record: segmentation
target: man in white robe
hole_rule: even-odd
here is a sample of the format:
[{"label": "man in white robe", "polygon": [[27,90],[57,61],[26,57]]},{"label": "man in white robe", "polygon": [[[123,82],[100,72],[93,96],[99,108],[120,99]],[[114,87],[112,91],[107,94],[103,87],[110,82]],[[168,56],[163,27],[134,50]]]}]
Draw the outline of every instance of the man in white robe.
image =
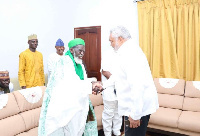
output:
[{"label": "man in white robe", "polygon": [[[115,136],[119,136],[121,134],[120,130],[122,125],[122,118],[118,113],[118,102],[115,87],[114,85],[106,88],[102,93],[104,108],[102,115],[102,121],[104,133],[105,136],[112,136],[112,132]],[[115,71],[116,67],[116,63],[118,63],[116,59],[116,54],[114,51],[105,52],[102,58],[101,69],[102,67],[102,81],[105,81],[110,78],[110,77]]]},{"label": "man in white robe", "polygon": [[48,67],[47,65],[48,71],[48,78],[50,78],[50,75],[52,71],[54,66],[59,59],[60,61],[60,59],[63,55],[65,49],[64,44],[64,42],[60,39],[59,38],[56,42],[55,47],[56,48],[56,52],[49,55],[48,60]]},{"label": "man in white robe", "polygon": [[117,58],[116,56],[118,67],[117,65],[115,71],[107,81],[103,82],[103,89],[113,85],[115,86],[118,100],[118,112],[120,116],[125,116],[125,136],[145,136],[150,116],[153,113],[159,108],[157,92],[154,83],[146,56],[138,45],[132,40],[129,32],[124,26],[118,26],[110,30],[110,35],[109,40],[111,43],[111,45],[117,53]]},{"label": "man in white robe", "polygon": [[[70,41],[68,44],[69,49],[63,57],[56,63],[49,81],[44,95],[40,118],[39,122],[38,135],[41,136],[82,136],[83,134],[86,136],[98,136],[97,128],[97,124],[93,109],[91,107],[91,103],[89,99],[89,94],[91,94],[94,87],[99,83],[94,83],[92,84],[90,79],[88,79],[86,74],[85,69],[82,63],[82,58],[85,52],[85,41],[79,38]],[[88,122],[87,119],[89,108],[89,104],[94,120]]]}]

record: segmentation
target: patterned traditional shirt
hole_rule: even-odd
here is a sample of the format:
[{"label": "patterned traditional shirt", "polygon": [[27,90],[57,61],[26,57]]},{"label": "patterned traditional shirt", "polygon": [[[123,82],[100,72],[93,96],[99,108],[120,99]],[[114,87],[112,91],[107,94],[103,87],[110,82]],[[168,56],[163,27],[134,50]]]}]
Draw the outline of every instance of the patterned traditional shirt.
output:
[{"label": "patterned traditional shirt", "polygon": [[38,86],[43,86],[45,82],[44,72],[43,61],[43,57],[41,53],[37,51],[35,52],[30,51],[30,49],[27,49],[19,55],[19,66],[18,77],[20,85],[21,86],[26,86],[28,88]]}]

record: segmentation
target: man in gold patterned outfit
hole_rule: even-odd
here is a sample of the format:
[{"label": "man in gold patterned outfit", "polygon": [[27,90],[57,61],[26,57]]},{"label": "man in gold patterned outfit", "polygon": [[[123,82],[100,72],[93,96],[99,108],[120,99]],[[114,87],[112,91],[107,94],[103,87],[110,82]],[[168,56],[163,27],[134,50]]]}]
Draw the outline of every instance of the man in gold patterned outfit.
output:
[{"label": "man in gold patterned outfit", "polygon": [[23,89],[38,86],[43,86],[45,83],[44,71],[43,62],[43,57],[41,52],[36,51],[37,45],[38,47],[38,42],[37,35],[33,34],[33,35],[28,36],[28,39],[29,49],[27,49],[21,53],[20,52],[19,59],[19,65],[18,78],[20,86]]}]

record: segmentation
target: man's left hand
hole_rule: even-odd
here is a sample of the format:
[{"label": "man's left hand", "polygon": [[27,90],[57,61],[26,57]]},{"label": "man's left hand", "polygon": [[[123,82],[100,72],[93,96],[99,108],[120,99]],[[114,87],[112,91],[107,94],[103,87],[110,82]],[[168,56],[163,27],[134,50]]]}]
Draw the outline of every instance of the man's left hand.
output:
[{"label": "man's left hand", "polygon": [[136,128],[140,126],[140,120],[133,120],[129,115],[130,127],[131,128]]},{"label": "man's left hand", "polygon": [[92,82],[92,94],[96,95],[101,92],[102,92],[103,88],[102,87],[102,83],[99,81],[95,81],[97,82]]}]

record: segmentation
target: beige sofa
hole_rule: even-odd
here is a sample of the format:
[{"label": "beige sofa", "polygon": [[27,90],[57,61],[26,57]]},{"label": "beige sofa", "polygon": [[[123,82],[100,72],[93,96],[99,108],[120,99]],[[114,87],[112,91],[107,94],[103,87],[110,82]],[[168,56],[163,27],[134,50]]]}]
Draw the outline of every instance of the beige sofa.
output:
[{"label": "beige sofa", "polygon": [[[10,78],[10,82],[13,83],[14,89],[14,91],[22,89],[21,88],[19,84],[18,78],[16,77],[14,78]],[[45,85],[47,85],[48,81],[48,76],[49,75],[45,74]]]},{"label": "beige sofa", "polygon": [[[148,127],[148,131],[152,131],[161,133],[171,135],[183,134],[193,136],[200,136],[200,88],[194,86],[194,82],[190,81],[185,81],[181,79],[175,79],[174,81],[171,79],[164,79],[155,78],[154,81],[157,89],[159,101],[159,105],[160,105],[159,109],[154,113],[151,116]],[[169,132],[173,132],[174,133],[169,133]],[[199,84],[200,85],[198,82],[197,85]]]},{"label": "beige sofa", "polygon": [[102,120],[102,113],[104,108],[103,103],[103,101],[101,93],[97,95],[92,95],[91,93],[90,98],[90,99],[92,103],[92,104],[94,107],[94,109],[97,121],[97,126],[98,130],[99,130],[103,129]]},{"label": "beige sofa", "polygon": [[[28,96],[25,94],[20,93],[20,91],[15,91],[11,93],[7,94],[8,96],[7,104],[0,109],[0,136],[37,136],[37,129],[39,121],[40,112],[41,108],[43,95],[46,87],[39,87],[41,92],[40,91],[42,97],[38,97],[38,101],[34,103],[32,103],[28,102],[25,96]],[[37,97],[37,96],[34,92],[27,97],[33,97]]]},{"label": "beige sofa", "polygon": [[[7,104],[2,107],[0,106],[0,136],[37,136],[38,134],[38,129],[39,119],[43,97],[44,92],[46,88],[45,86],[41,86],[43,87],[39,87],[42,93],[42,97],[35,103],[30,103],[26,98],[27,94],[20,93],[20,90],[7,94],[8,96]],[[95,113],[97,118],[98,129],[102,129],[102,125],[101,121],[103,108],[103,103],[101,94],[100,94],[96,96],[90,94],[91,101],[94,106]],[[36,95],[33,93],[27,97],[31,96],[29,97]],[[1,98],[0,100],[0,104],[2,103]],[[29,90],[24,90],[27,91]]]}]

